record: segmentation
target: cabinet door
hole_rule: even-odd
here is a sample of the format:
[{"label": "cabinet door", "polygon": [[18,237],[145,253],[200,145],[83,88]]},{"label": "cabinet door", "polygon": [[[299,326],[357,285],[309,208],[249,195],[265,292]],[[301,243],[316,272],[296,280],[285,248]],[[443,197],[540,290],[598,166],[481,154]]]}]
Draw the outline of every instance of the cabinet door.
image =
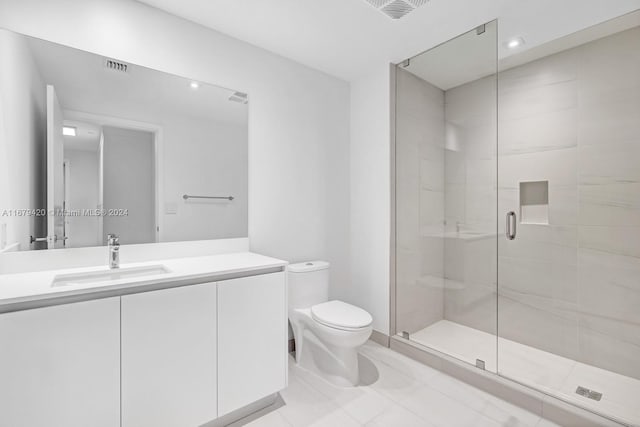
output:
[{"label": "cabinet door", "polygon": [[121,300],[122,344],[122,427],[196,427],[217,417],[216,362],[216,291],[215,282],[123,296]]},{"label": "cabinet door", "polygon": [[0,314],[0,426],[23,427],[43,426],[52,427],[120,427],[120,299],[116,297],[92,301]]},{"label": "cabinet door", "polygon": [[281,390],[286,387],[287,375],[287,320],[286,287],[284,272],[263,275],[218,282],[218,387],[219,392],[218,411],[221,416]]}]

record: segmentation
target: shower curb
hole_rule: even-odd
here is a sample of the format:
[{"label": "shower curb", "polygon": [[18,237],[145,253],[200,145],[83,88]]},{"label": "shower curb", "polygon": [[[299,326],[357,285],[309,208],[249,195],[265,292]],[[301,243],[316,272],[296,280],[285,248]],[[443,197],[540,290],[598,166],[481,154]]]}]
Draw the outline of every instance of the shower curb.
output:
[{"label": "shower curb", "polygon": [[391,336],[390,343],[391,349],[412,359],[436,369],[519,407],[555,423],[567,427],[609,427],[632,426],[614,421],[525,386],[492,373],[476,368],[443,353],[423,347],[403,338],[396,336]]}]

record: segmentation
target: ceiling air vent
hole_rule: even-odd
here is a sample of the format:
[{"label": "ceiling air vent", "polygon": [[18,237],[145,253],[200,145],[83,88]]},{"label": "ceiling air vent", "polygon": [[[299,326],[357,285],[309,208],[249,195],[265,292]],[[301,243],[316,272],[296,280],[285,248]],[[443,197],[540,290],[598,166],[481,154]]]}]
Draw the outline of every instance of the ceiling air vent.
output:
[{"label": "ceiling air vent", "polygon": [[236,102],[244,104],[248,104],[248,95],[244,93],[240,92],[236,92],[229,97],[229,101]]},{"label": "ceiling air vent", "polygon": [[392,19],[396,20],[405,16],[417,8],[427,3],[430,0],[364,0],[368,3]]},{"label": "ceiling air vent", "polygon": [[106,60],[105,58],[105,68],[106,68],[113,71],[123,73],[127,73],[128,71],[128,67],[130,67],[126,63],[107,58]]},{"label": "ceiling air vent", "polygon": [[373,6],[377,8],[380,8],[391,2],[390,0],[365,0]]}]

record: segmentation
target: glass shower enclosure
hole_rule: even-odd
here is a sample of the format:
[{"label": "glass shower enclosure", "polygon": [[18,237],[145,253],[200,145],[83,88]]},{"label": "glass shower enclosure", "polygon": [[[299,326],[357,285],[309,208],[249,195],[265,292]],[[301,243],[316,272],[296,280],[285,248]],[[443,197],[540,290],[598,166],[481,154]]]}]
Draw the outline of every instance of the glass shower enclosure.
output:
[{"label": "glass shower enclosure", "polygon": [[488,23],[398,65],[395,71],[395,333],[428,351],[439,352],[628,425],[640,425],[640,284],[640,10],[529,50],[521,38],[511,50],[499,35],[497,22]]}]

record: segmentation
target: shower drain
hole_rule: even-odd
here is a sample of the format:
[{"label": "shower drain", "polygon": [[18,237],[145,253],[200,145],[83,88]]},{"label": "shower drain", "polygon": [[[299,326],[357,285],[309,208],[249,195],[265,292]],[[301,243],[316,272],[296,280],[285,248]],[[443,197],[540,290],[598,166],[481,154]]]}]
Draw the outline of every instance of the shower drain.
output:
[{"label": "shower drain", "polygon": [[576,393],[580,395],[588,398],[593,400],[600,401],[602,398],[603,394],[599,392],[594,391],[581,386],[577,386]]}]

